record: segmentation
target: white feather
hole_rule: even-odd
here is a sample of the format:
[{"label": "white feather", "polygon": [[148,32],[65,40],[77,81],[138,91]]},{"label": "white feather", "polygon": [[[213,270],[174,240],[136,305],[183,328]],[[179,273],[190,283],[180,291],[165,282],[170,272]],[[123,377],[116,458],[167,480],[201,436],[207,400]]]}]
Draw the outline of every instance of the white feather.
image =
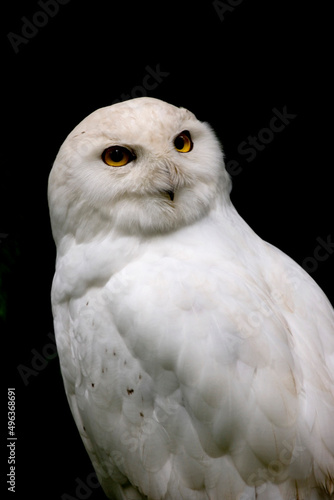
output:
[{"label": "white feather", "polygon": [[[258,237],[239,216],[229,200],[230,180],[224,168],[222,151],[209,125],[199,122],[190,112],[150,98],[141,98],[98,110],[81,122],[63,143],[50,175],[49,198],[52,226],[57,248],[57,263],[52,292],[55,331],[66,392],[80,434],[107,495],[116,499],[187,500],[330,499],[334,490],[334,316],[330,303],[315,283],[292,259]],[[134,150],[137,159],[118,169],[103,164],[101,153],[114,144]],[[179,153],[173,146],[174,137],[189,129],[194,147],[189,153]],[[171,190],[175,193],[173,202],[164,192]]]}]

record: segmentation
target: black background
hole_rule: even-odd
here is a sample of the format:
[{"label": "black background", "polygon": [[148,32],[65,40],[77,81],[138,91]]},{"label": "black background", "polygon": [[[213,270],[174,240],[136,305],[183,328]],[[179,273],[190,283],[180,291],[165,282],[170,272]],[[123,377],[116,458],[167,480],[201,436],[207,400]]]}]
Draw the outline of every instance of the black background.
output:
[{"label": "black background", "polygon": [[[230,1],[233,6],[220,17],[212,1],[145,2],[69,1],[24,44],[20,44],[16,54],[6,35],[10,32],[21,35],[23,18],[44,20],[35,13],[42,10],[37,1],[23,0],[10,3],[4,27],[3,118],[2,129],[7,133],[2,148],[1,177],[1,221],[0,229],[2,326],[6,340],[3,361],[7,387],[15,387],[17,411],[16,474],[16,498],[61,499],[64,492],[75,498],[105,499],[101,488],[76,491],[76,477],[85,483],[93,469],[78,435],[65,398],[58,362],[49,333],[53,331],[49,294],[54,270],[55,249],[50,230],[46,193],[48,175],[59,147],[72,128],[91,111],[107,105],[141,85],[149,67],[169,74],[147,94],[187,108],[212,125],[224,147],[227,162],[237,160],[242,168],[241,174],[233,176],[233,201],[238,211],[261,237],[277,246],[301,264],[314,255],[318,238],[326,239],[332,232],[332,151],[330,129],[333,114],[329,109],[329,56],[326,23],[331,14],[313,3],[283,0],[263,1],[252,0]],[[274,109],[284,109],[297,116],[250,162],[237,150],[240,143],[269,125]],[[329,252],[327,260],[315,261],[311,274],[333,302],[333,288],[329,277],[334,259]],[[32,358],[36,352],[52,357],[24,382],[17,369],[20,364],[32,369]],[[3,430],[2,448],[6,450],[6,434]],[[2,398],[6,398],[6,386]]]}]

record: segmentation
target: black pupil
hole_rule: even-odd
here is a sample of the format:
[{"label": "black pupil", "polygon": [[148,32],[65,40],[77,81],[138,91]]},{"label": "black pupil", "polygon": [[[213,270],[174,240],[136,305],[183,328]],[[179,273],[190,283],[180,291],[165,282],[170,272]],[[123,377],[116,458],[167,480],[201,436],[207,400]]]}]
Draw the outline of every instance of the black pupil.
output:
[{"label": "black pupil", "polygon": [[115,148],[111,150],[109,154],[110,158],[113,162],[117,163],[122,161],[124,157],[124,152],[122,149],[118,148]]},{"label": "black pupil", "polygon": [[185,140],[183,136],[178,136],[175,140],[174,142],[176,149],[180,150],[183,149],[185,142]]}]

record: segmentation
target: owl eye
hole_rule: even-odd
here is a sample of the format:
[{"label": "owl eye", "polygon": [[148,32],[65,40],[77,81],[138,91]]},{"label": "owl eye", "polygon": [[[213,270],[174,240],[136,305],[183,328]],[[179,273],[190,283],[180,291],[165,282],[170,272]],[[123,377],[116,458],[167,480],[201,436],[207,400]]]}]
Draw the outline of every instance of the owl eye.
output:
[{"label": "owl eye", "polygon": [[193,146],[193,144],[189,131],[186,130],[182,132],[174,139],[174,145],[176,150],[181,153],[186,153],[192,150]]},{"label": "owl eye", "polygon": [[127,148],[120,146],[111,146],[103,151],[102,155],[102,159],[107,165],[115,167],[122,167],[130,162],[136,158]]}]

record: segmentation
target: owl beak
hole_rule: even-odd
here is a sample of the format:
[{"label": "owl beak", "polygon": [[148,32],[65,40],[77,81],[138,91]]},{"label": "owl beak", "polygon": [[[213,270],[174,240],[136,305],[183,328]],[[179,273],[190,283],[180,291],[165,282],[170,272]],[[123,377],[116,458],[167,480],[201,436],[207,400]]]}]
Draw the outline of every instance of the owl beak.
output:
[{"label": "owl beak", "polygon": [[165,179],[164,179],[166,183],[165,185],[167,189],[166,189],[162,191],[164,195],[167,195],[170,199],[172,201],[174,200],[176,184],[176,176],[174,171],[175,169],[176,168],[172,169],[170,165],[171,164],[163,164],[163,171]]},{"label": "owl beak", "polygon": [[174,199],[174,192],[169,190],[167,191],[166,192],[170,198],[171,201],[175,200]]},{"label": "owl beak", "polygon": [[170,199],[172,202],[174,199],[174,191],[170,190],[166,190],[159,192],[164,195],[165,198],[166,194]]}]

